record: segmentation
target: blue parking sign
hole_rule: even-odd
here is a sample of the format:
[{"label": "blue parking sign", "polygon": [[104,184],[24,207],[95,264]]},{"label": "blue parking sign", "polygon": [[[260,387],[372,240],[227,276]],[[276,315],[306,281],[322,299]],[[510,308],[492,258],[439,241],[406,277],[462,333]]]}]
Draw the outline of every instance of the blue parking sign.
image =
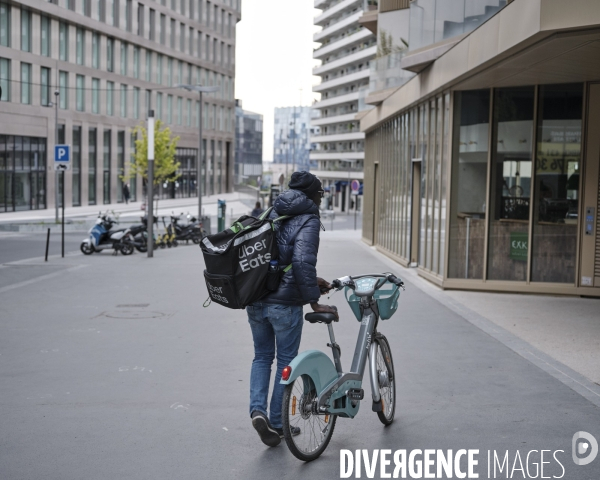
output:
[{"label": "blue parking sign", "polygon": [[70,149],[71,149],[70,145],[55,145],[54,156],[55,163],[56,162],[70,162]]}]

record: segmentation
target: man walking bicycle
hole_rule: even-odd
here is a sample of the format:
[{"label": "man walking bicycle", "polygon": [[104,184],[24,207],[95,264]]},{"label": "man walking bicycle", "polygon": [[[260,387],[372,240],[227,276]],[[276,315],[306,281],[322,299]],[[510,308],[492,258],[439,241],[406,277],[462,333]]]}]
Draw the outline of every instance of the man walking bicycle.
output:
[{"label": "man walking bicycle", "polygon": [[[304,171],[292,173],[289,189],[278,196],[274,203],[270,218],[276,218],[284,215],[291,217],[277,223],[276,235],[279,251],[279,267],[292,266],[282,277],[279,289],[247,307],[248,318],[253,338],[255,355],[252,365],[250,383],[250,413],[253,425],[264,444],[273,447],[279,444],[283,435],[281,414],[284,385],[280,384],[282,370],[298,354],[303,324],[303,305],[310,304],[313,311],[337,313],[336,308],[318,303],[320,295],[330,290],[332,285],[316,276],[316,268],[320,229],[319,208],[324,192],[320,180],[314,175]],[[271,368],[276,355],[277,366],[268,416],[267,407]],[[297,428],[292,434],[299,434],[301,429]]]}]

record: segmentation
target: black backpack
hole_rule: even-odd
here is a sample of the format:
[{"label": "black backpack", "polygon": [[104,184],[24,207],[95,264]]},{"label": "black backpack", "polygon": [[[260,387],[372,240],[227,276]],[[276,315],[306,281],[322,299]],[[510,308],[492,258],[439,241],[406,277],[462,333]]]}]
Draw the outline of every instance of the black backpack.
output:
[{"label": "black backpack", "polygon": [[204,274],[210,300],[231,309],[242,309],[270,292],[277,290],[282,275],[291,269],[291,265],[271,267],[270,260],[278,260],[279,255],[274,224],[289,217],[282,216],[272,220],[267,219],[272,209],[271,207],[257,218],[245,215],[241,217],[229,228],[216,234],[206,236],[200,243],[206,266]]}]

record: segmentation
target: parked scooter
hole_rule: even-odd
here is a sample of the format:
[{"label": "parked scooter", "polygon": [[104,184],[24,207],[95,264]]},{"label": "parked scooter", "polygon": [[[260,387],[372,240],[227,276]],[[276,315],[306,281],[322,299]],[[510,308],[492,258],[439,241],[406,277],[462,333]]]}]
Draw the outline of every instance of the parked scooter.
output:
[{"label": "parked scooter", "polygon": [[133,253],[134,249],[134,241],[129,228],[125,228],[112,230],[113,226],[118,223],[114,218],[106,214],[104,215],[99,214],[96,224],[90,229],[88,237],[84,239],[79,248],[83,254],[88,255],[107,249],[113,249],[115,256],[119,251],[124,255],[129,255]]},{"label": "parked scooter", "polygon": [[187,241],[192,240],[194,244],[199,244],[201,240],[206,234],[202,229],[202,224],[194,217],[189,214],[187,216],[187,222],[189,223],[183,225],[179,224],[180,218],[183,214],[177,216],[173,213],[171,216],[171,224],[174,229],[175,237],[177,241]]}]

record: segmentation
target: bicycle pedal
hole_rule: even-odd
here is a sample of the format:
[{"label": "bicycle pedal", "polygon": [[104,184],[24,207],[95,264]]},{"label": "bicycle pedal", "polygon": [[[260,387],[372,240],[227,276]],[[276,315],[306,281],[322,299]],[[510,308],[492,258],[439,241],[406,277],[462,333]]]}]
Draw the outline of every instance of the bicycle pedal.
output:
[{"label": "bicycle pedal", "polygon": [[349,389],[346,393],[346,395],[349,399],[354,400],[363,400],[364,396],[364,391],[363,389],[359,389],[353,388],[355,389]]}]

